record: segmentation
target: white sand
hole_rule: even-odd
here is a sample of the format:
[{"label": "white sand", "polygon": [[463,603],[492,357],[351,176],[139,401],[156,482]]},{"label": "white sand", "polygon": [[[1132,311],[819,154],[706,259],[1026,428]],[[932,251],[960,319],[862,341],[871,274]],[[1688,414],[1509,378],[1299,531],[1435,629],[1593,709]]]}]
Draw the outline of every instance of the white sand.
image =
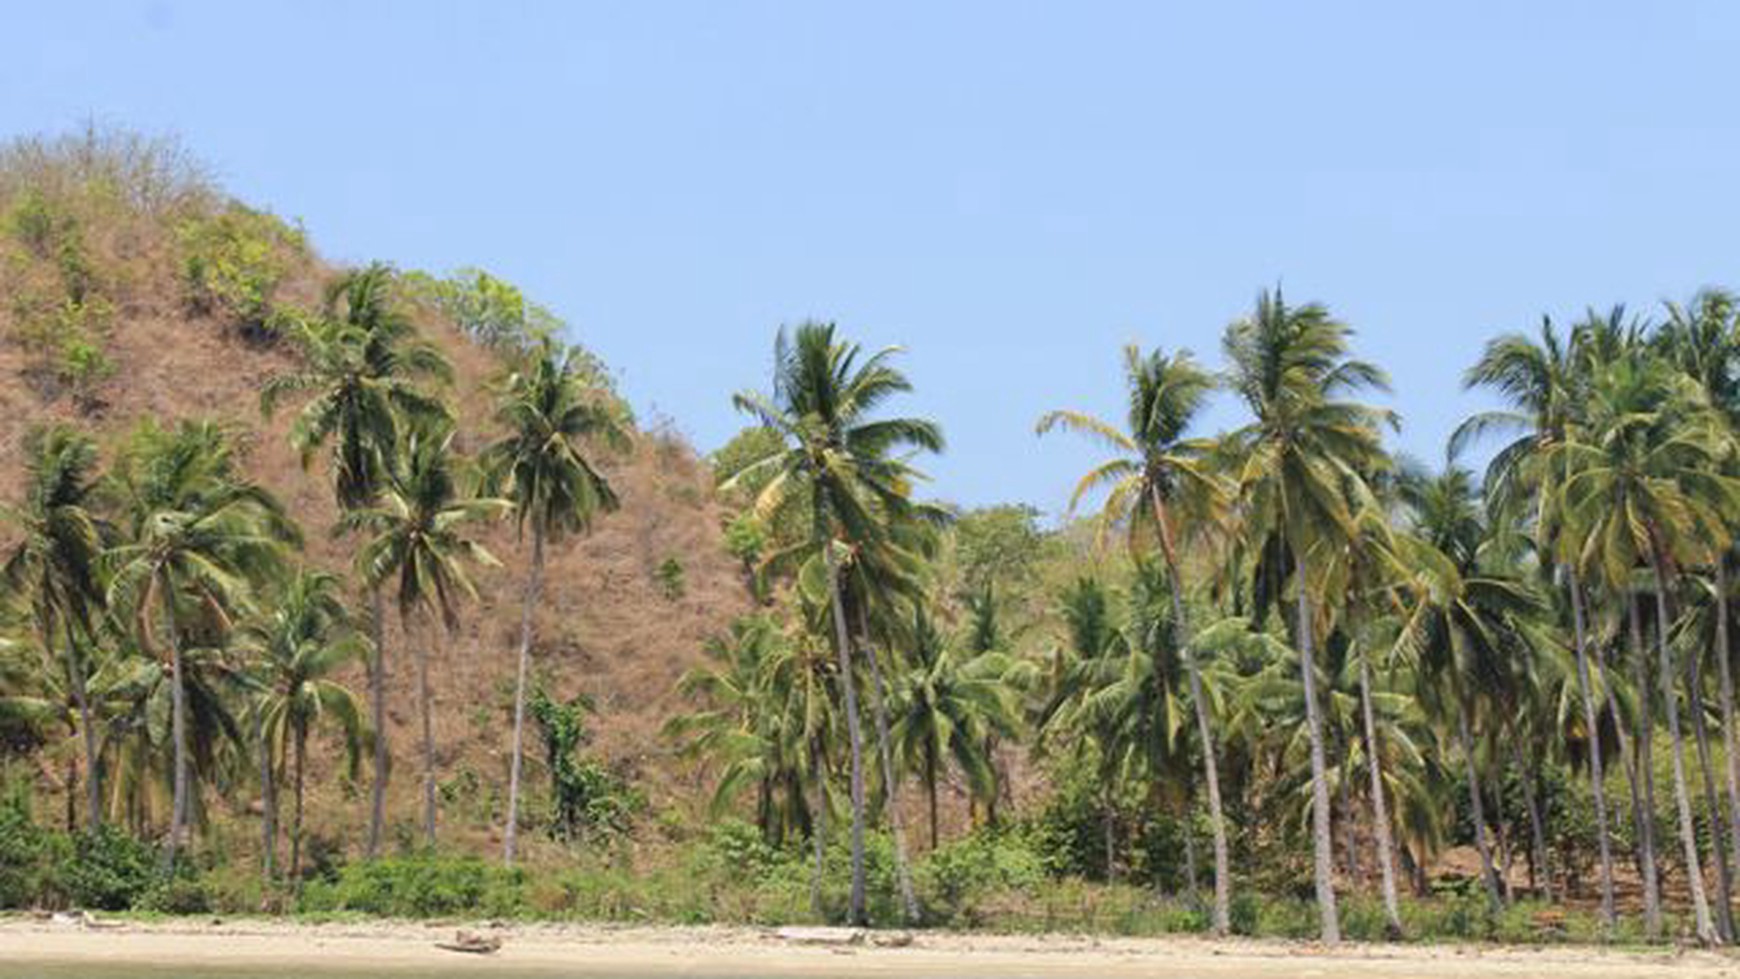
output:
[{"label": "white sand", "polygon": [[716,928],[628,928],[527,925],[478,930],[503,937],[501,952],[481,957],[439,950],[432,943],[452,937],[456,926],[397,923],[306,925],[271,921],[135,924],[100,930],[13,919],[0,924],[0,977],[10,965],[180,966],[248,970],[338,971],[475,975],[554,974],[584,976],[688,975],[703,976],[1020,977],[1150,976],[1255,979],[1259,977],[1605,977],[1740,976],[1740,956],[1726,952],[1677,951],[1633,952],[1578,947],[1504,948],[1473,946],[1346,946],[1330,952],[1307,944],[1179,939],[1145,940],[917,933],[910,948],[799,946],[762,930]]}]

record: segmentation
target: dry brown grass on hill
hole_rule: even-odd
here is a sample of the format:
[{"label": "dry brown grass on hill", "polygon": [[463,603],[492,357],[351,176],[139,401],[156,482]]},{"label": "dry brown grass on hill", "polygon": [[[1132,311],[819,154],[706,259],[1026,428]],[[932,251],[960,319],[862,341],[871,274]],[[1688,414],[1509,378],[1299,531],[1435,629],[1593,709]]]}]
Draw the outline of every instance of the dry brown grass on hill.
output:
[{"label": "dry brown grass on hill", "polygon": [[[17,495],[23,438],[31,426],[57,419],[82,425],[109,447],[142,419],[217,418],[233,425],[244,445],[247,472],[278,495],[307,532],[306,560],[337,572],[349,569],[352,543],[326,534],[336,516],[324,458],[305,471],[286,438],[295,403],[268,422],[259,413],[258,394],[264,379],[295,364],[293,349],[245,337],[222,311],[200,316],[188,310],[175,224],[229,206],[172,145],[89,132],[55,144],[25,143],[0,152],[0,451],[0,495]],[[701,660],[701,641],[751,605],[736,564],[724,551],[709,471],[686,444],[670,434],[641,433],[627,456],[602,459],[623,504],[620,512],[601,517],[592,535],[560,545],[550,554],[545,601],[538,615],[537,667],[561,698],[583,693],[596,703],[593,751],[632,774],[658,800],[673,765],[657,730],[673,708],[675,678]],[[433,670],[442,774],[474,773],[487,787],[505,786],[511,683],[524,555],[509,524],[487,530],[483,540],[505,567],[478,574],[482,600],[465,611],[463,633],[447,643]],[[92,300],[109,309],[93,336],[113,370],[70,384],[43,383],[43,348],[22,341],[30,309],[17,297],[64,286],[57,253],[75,246],[92,272]],[[449,393],[461,418],[461,446],[472,452],[492,436],[490,382],[500,371],[498,359],[425,310],[419,325],[455,364],[456,383]],[[414,694],[406,639],[396,624],[389,630],[389,732],[397,769],[389,802],[394,819],[412,815],[416,779]],[[312,783],[311,814],[314,831],[356,840],[366,817],[366,794],[347,791],[320,766]],[[311,253],[285,255],[274,301],[311,308],[334,271]],[[32,251],[12,226],[21,201],[35,195],[77,236],[75,245]],[[682,565],[683,595],[670,596],[655,572],[669,558]],[[360,671],[349,679],[359,692],[367,688]],[[449,839],[463,839],[466,829],[452,824]]]}]

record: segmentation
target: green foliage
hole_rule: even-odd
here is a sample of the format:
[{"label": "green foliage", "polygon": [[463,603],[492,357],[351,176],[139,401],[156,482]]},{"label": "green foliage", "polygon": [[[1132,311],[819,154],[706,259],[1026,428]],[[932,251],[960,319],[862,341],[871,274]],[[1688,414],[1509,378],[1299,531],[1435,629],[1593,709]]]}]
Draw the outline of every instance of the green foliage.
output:
[{"label": "green foliage", "polygon": [[675,601],[683,597],[686,591],[686,578],[683,564],[674,556],[669,556],[658,565],[654,574],[662,595],[668,601]]},{"label": "green foliage", "polygon": [[72,903],[80,907],[105,910],[124,910],[132,907],[161,881],[157,854],[144,842],[111,825],[105,825],[93,832],[86,832],[75,837],[71,852],[60,868],[60,881]]},{"label": "green foliage", "polygon": [[627,782],[598,761],[582,755],[579,750],[589,739],[584,718],[590,707],[583,698],[558,703],[541,688],[535,691],[529,705],[544,739],[546,759],[551,775],[552,816],[550,833],[558,839],[570,842],[607,839],[628,832],[635,813],[644,807],[644,800]]},{"label": "green foliage", "polygon": [[308,884],[298,905],[302,912],[353,911],[383,916],[415,918],[454,915],[514,916],[522,912],[526,874],[522,869],[503,869],[475,857],[416,856],[384,859],[347,865],[339,873],[336,881],[318,881]]},{"label": "green foliage", "polygon": [[917,869],[916,883],[925,895],[926,917],[938,923],[954,925],[981,925],[980,904],[1011,892],[1025,896],[1034,895],[1046,882],[1046,862],[1024,834],[1007,832],[980,831],[932,850]]},{"label": "green foliage", "polygon": [[4,798],[0,798],[0,908],[20,908],[35,905],[54,890],[56,861],[63,858],[64,838],[41,828],[31,818],[27,785],[21,782],[7,789]]},{"label": "green foliage", "polygon": [[184,302],[190,310],[201,315],[221,314],[248,331],[267,331],[272,319],[275,293],[293,261],[307,257],[307,244],[302,230],[269,213],[233,204],[217,214],[189,219],[177,228]]},{"label": "green foliage", "polygon": [[[784,442],[776,429],[760,425],[752,425],[742,429],[724,445],[709,455],[708,460],[712,468],[716,484],[723,484],[737,476],[747,467],[780,451]],[[755,473],[739,481],[737,488],[745,499],[753,499],[775,474],[771,473]]]},{"label": "green foliage", "polygon": [[1048,538],[1038,526],[1039,511],[1032,506],[1012,504],[973,509],[960,514],[954,524],[954,541],[964,589],[978,591],[994,581],[1009,587],[1020,587],[1032,577],[1035,567],[1044,555]]}]

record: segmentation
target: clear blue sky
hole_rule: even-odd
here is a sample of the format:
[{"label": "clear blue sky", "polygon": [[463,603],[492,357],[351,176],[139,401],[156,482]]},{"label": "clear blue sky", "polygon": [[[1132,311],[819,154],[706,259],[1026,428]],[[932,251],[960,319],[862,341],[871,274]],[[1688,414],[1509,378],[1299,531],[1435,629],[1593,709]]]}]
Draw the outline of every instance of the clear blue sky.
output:
[{"label": "clear blue sky", "polygon": [[1094,450],[1032,435],[1034,417],[1051,406],[1118,412],[1118,347],[1126,341],[1189,347],[1217,362],[1220,331],[1265,285],[1282,279],[1292,299],[1322,299],[1360,330],[1360,349],[1393,372],[1407,451],[1436,459],[1446,433],[1475,403],[1458,392],[1458,375],[1491,332],[1622,300],[1642,307],[1716,281],[1740,285],[1740,112],[1736,106],[1740,7],[1721,3],[1331,3],[362,3],[156,2],[22,4],[7,13],[8,53],[0,62],[0,132],[59,130],[87,118],[182,135],[240,197],[303,220],[330,258],[436,269],[479,264],[523,285],[615,366],[643,417],[656,408],[706,450],[739,427],[727,395],[765,382],[774,328],[807,317],[833,318],[866,344],[904,343],[919,392],[909,406],[944,423],[950,452],[929,464],[936,495],[968,503],[1023,500],[1055,511]]}]

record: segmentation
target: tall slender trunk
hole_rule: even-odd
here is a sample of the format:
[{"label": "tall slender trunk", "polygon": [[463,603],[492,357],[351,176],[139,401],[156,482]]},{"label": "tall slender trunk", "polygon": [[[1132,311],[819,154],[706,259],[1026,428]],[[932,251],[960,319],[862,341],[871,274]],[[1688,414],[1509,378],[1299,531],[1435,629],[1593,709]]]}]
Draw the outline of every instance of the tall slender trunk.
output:
[{"label": "tall slender trunk", "polygon": [[1359,676],[1363,733],[1368,762],[1374,827],[1383,901],[1386,915],[1388,937],[1399,940],[1403,932],[1399,910],[1399,901],[1393,864],[1393,843],[1382,773],[1380,747],[1378,743],[1371,687],[1369,664],[1361,649],[1359,665]]},{"label": "tall slender trunk", "polygon": [[185,691],[180,639],[175,613],[173,592],[166,580],[159,583],[163,598],[171,661],[173,766],[173,783],[171,821],[164,858],[165,867],[173,870],[188,818],[189,799],[188,762],[185,710]]},{"label": "tall slender trunk", "polygon": [[1577,679],[1589,744],[1591,789],[1596,818],[1600,860],[1601,912],[1604,925],[1611,932],[1616,923],[1616,910],[1614,901],[1611,838],[1606,801],[1600,741],[1599,717],[1589,663],[1582,590],[1575,568],[1568,568],[1568,586],[1571,594]]},{"label": "tall slender trunk", "polygon": [[1314,859],[1314,883],[1320,919],[1321,940],[1329,945],[1340,942],[1339,921],[1333,879],[1333,855],[1331,817],[1322,724],[1317,697],[1313,642],[1313,628],[1306,562],[1302,555],[1295,555],[1297,619],[1297,638],[1300,656],[1311,764]]},{"label": "tall slender trunk", "polygon": [[[74,633],[74,622],[69,617],[63,618],[62,625],[66,641],[66,667],[70,688],[78,711],[85,772],[85,800],[87,829],[94,831],[102,825],[100,754],[94,714],[90,703],[84,665],[79,655]],[[51,647],[53,639],[45,634],[45,649]]]},{"label": "tall slender trunk", "polygon": [[861,642],[858,648],[860,654],[868,664],[872,678],[872,709],[885,788],[894,853],[897,886],[900,893],[903,922],[912,924],[918,921],[918,908],[905,846],[903,818],[899,805],[899,777],[893,762],[892,745],[886,708],[885,686],[878,659],[869,644],[869,625],[864,605],[858,607]]},{"label": "tall slender trunk", "polygon": [[262,861],[263,879],[269,886],[276,875],[277,804],[276,785],[273,768],[273,752],[264,724],[264,713],[263,704],[257,704],[254,713],[254,738],[257,747],[262,806]]},{"label": "tall slender trunk", "polygon": [[533,548],[530,568],[524,594],[517,669],[510,763],[510,781],[507,820],[504,832],[504,865],[512,867],[516,854],[519,802],[523,756],[523,737],[528,677],[533,638],[534,612],[541,591],[544,557],[544,524],[535,515],[532,520]]},{"label": "tall slender trunk", "polygon": [[70,755],[66,758],[63,779],[63,816],[65,833],[76,834],[78,819],[77,815],[79,790],[79,758]]},{"label": "tall slender trunk", "polygon": [[1215,868],[1215,886],[1213,928],[1215,935],[1226,935],[1230,930],[1230,897],[1231,879],[1229,851],[1219,779],[1216,744],[1198,664],[1192,646],[1195,636],[1190,629],[1186,605],[1183,599],[1184,582],[1162,500],[1156,490],[1150,494],[1169,575],[1171,602],[1179,643],[1179,653],[1186,670],[1201,747],[1201,756],[1209,813]]},{"label": "tall slender trunk", "polygon": [[[1736,720],[1733,673],[1731,664],[1732,652],[1729,630],[1729,607],[1726,571],[1727,549],[1723,549],[1715,561],[1716,601],[1716,641],[1715,658],[1718,665],[1719,693],[1722,716],[1722,738],[1727,799],[1727,826],[1729,845],[1730,871],[1740,859],[1740,727]],[[1721,833],[1720,828],[1713,828],[1713,833]]]},{"label": "tall slender trunk", "polygon": [[1649,685],[1641,627],[1641,615],[1635,591],[1628,591],[1627,598],[1633,680],[1639,705],[1633,754],[1633,765],[1637,775],[1640,796],[1637,834],[1640,842],[1644,888],[1646,935],[1652,940],[1660,937],[1662,929],[1661,896],[1656,855],[1654,816],[1655,811],[1652,740],[1653,728],[1652,696]]},{"label": "tall slender trunk", "polygon": [[304,827],[304,814],[306,751],[308,732],[306,719],[298,717],[294,722],[294,743],[293,776],[294,805],[292,818],[290,880],[292,888],[300,890],[300,873]]},{"label": "tall slender trunk", "polygon": [[1714,944],[1718,942],[1705,890],[1683,758],[1684,747],[1680,721],[1676,679],[1678,672],[1673,665],[1669,637],[1667,582],[1659,552],[1652,564],[1656,589],[1659,674],[1670,736],[1675,800],[1689,889],[1694,911],[1696,935],[1703,944]]},{"label": "tall slender trunk", "polygon": [[856,690],[852,668],[852,653],[843,603],[840,570],[832,539],[823,542],[832,614],[834,621],[839,678],[845,706],[850,754],[850,790],[852,817],[850,836],[851,856],[851,880],[848,910],[848,924],[867,925],[864,836],[865,808],[865,789],[862,740]]},{"label": "tall slender trunk", "polygon": [[1185,854],[1187,894],[1193,906],[1199,901],[1200,891],[1197,849],[1196,839],[1188,804],[1180,815]]},{"label": "tall slender trunk", "polygon": [[1711,858],[1716,863],[1714,913],[1718,934],[1725,943],[1731,943],[1735,937],[1735,925],[1732,909],[1732,881],[1728,849],[1722,825],[1722,801],[1716,785],[1702,690],[1702,672],[1699,655],[1685,656],[1688,713],[1691,718],[1697,757],[1709,821],[1708,825],[1712,851]]},{"label": "tall slender trunk", "polygon": [[1476,844],[1489,899],[1494,908],[1503,907],[1504,901],[1501,886],[1494,864],[1485,817],[1485,811],[1478,764],[1471,730],[1468,707],[1462,697],[1457,695],[1457,717],[1460,746],[1464,755],[1468,792]]},{"label": "tall slender trunk", "polygon": [[1546,839],[1545,826],[1537,789],[1537,770],[1524,755],[1519,739],[1513,738],[1511,744],[1513,762],[1517,767],[1530,820],[1531,840],[1530,867],[1530,884],[1548,904],[1554,901],[1553,877]]},{"label": "tall slender trunk", "polygon": [[821,750],[819,735],[811,735],[810,740],[810,750],[812,773],[816,788],[816,814],[812,824],[812,836],[814,863],[811,890],[812,912],[820,919],[824,912],[822,891],[828,806],[826,786],[827,775]]},{"label": "tall slender trunk", "polygon": [[[1357,890],[1363,885],[1358,851],[1356,825],[1350,778],[1340,777],[1337,786],[1337,803],[1339,810],[1345,873],[1350,886]],[[1345,759],[1351,750],[1351,745],[1343,743],[1340,757]]]},{"label": "tall slender trunk", "polygon": [[1116,862],[1116,846],[1115,801],[1111,787],[1111,778],[1106,778],[1102,790],[1104,851],[1106,866],[1106,879],[1108,883],[1115,883],[1117,879]]},{"label": "tall slender trunk", "polygon": [[385,647],[384,602],[381,588],[372,585],[369,589],[370,613],[370,637],[373,647],[369,668],[369,680],[374,743],[370,817],[366,853],[367,858],[372,860],[378,856],[385,817],[385,797],[389,768],[389,756],[385,717],[386,652]]},{"label": "tall slender trunk", "polygon": [[432,850],[436,844],[437,802],[435,746],[432,723],[433,706],[428,677],[429,660],[434,646],[439,642],[439,634],[444,626],[437,617],[438,613],[430,613],[428,618],[429,634],[425,649],[418,654],[416,664],[419,708],[422,739],[422,789],[424,808],[424,832],[426,845]]},{"label": "tall slender trunk", "polygon": [[928,813],[930,849],[934,851],[939,844],[938,767],[935,746],[927,740],[925,747],[924,776],[928,793]]}]

